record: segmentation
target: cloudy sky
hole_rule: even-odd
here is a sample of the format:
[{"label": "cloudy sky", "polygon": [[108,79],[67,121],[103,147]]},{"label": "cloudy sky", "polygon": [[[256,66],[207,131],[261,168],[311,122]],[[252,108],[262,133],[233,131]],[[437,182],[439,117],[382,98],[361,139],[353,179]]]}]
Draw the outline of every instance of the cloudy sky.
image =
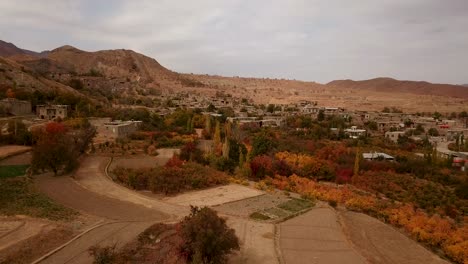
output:
[{"label": "cloudy sky", "polygon": [[179,72],[217,74],[229,76],[248,76],[299,79],[324,83],[336,79],[365,79],[383,76],[412,80],[423,80],[445,83],[468,83],[468,0],[243,0],[189,0],[185,1],[165,0],[72,0],[43,0],[39,1],[21,0],[0,0],[0,39],[13,43],[20,47],[37,51],[51,49],[67,44],[89,51],[123,48],[131,49],[153,57],[166,67]]}]

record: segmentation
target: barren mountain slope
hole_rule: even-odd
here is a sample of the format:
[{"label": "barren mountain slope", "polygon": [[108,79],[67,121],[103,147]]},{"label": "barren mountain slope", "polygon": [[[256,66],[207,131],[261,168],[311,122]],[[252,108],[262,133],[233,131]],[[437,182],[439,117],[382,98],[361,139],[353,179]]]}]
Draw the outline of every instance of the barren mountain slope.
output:
[{"label": "barren mountain slope", "polygon": [[69,93],[80,96],[82,95],[79,92],[72,88],[63,84],[49,79],[44,77],[25,66],[8,59],[0,57],[0,88],[3,90],[10,88],[16,87],[18,89],[28,92],[32,92],[36,91],[46,92]]},{"label": "barren mountain slope", "polygon": [[327,86],[338,88],[342,88],[361,89],[380,92],[402,93],[406,93],[430,95],[435,95],[455,97],[468,99],[468,90],[466,87],[458,85],[442,84],[436,84],[420,81],[402,81],[389,78],[377,78],[373,79],[360,81],[346,80],[338,80],[328,83]]},{"label": "barren mountain slope", "polygon": [[[433,111],[437,109],[443,112],[459,111],[466,110],[468,103],[468,88],[462,86],[405,81],[383,78],[357,82],[349,80],[335,81],[325,85],[313,82],[280,79],[260,78],[226,77],[208,75],[182,74],[166,69],[154,59],[130,50],[108,50],[92,52],[83,51],[70,46],[65,46],[43,53],[44,57],[23,53],[9,56],[4,64],[13,65],[14,70],[1,73],[5,76],[1,82],[31,89],[57,88],[82,94],[99,101],[115,105],[132,104],[136,101],[146,101],[150,107],[152,100],[164,100],[159,97],[160,93],[173,94],[180,91],[207,95],[228,94],[237,97],[251,99],[256,103],[271,104],[281,104],[294,103],[300,100],[316,101],[321,106],[343,107],[352,110],[381,110],[386,106],[393,106],[406,111]],[[18,52],[23,51],[15,47]]]}]

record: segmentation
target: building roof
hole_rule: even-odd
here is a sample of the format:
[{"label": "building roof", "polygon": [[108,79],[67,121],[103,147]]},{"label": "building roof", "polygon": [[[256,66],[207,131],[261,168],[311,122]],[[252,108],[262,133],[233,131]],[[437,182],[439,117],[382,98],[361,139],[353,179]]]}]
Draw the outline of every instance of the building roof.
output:
[{"label": "building roof", "polygon": [[387,159],[394,159],[394,157],[389,155],[385,153],[379,152],[373,152],[369,153],[364,153],[362,154],[364,159],[376,159],[380,158]]}]

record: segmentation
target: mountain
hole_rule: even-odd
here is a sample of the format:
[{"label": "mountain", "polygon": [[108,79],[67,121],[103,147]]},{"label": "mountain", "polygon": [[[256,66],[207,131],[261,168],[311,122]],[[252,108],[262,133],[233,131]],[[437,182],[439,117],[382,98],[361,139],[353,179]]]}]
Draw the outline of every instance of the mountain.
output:
[{"label": "mountain", "polygon": [[366,90],[378,92],[399,93],[406,93],[427,95],[445,96],[463,98],[468,99],[468,90],[466,87],[459,85],[441,84],[437,84],[421,81],[403,81],[390,78],[376,78],[374,79],[358,81],[350,80],[337,80],[327,83],[326,86],[337,88],[345,88]]},{"label": "mountain", "polygon": [[11,43],[0,40],[0,56],[4,57],[21,56],[42,57],[46,56],[48,52],[48,51],[39,52],[41,53],[19,48],[13,44]]},{"label": "mountain", "polygon": [[[233,97],[249,99],[261,104],[288,104],[304,100],[317,102],[321,106],[331,106],[359,110],[380,110],[385,106],[396,106],[406,111],[431,111],[438,109],[452,112],[466,110],[468,95],[468,89],[461,86],[408,81],[400,81],[388,78],[380,78],[364,81],[340,80],[324,84],[294,80],[266,78],[228,77],[213,75],[180,73],[167,69],[154,59],[130,50],[123,49],[95,51],[86,51],[67,45],[42,53],[23,50],[10,43],[0,42],[2,52],[0,56],[0,93],[9,87],[13,87],[24,92],[45,91],[56,93],[71,93],[77,96],[85,97],[108,106],[133,106],[137,105],[151,107],[159,106],[167,101],[167,95],[172,96],[178,92],[189,94],[194,94],[224,97]],[[439,96],[421,96],[422,94]]]},{"label": "mountain", "polygon": [[460,86],[468,87],[468,84],[463,84]]}]

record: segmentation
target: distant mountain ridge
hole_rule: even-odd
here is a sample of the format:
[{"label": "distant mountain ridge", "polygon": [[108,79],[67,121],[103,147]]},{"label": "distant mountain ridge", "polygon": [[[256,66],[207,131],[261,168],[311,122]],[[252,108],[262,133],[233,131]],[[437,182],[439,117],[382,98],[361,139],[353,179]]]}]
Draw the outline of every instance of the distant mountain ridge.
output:
[{"label": "distant mountain ridge", "polygon": [[[435,106],[446,106],[455,101],[460,103],[451,109],[465,108],[463,102],[468,99],[468,89],[462,85],[434,84],[426,82],[402,81],[389,78],[378,78],[362,81],[338,80],[325,84],[313,82],[267,78],[226,77],[202,74],[184,74],[169,70],[152,58],[130,50],[120,49],[89,52],[67,45],[40,53],[19,48],[11,43],[0,41],[0,89],[15,86],[28,91],[54,89],[80,94],[109,105],[133,105],[138,101],[141,106],[144,101],[149,108],[153,101],[163,101],[161,94],[172,94],[182,91],[196,94],[230,96],[249,99],[262,104],[287,104],[303,100],[312,100],[324,105],[332,105],[357,109],[381,109],[386,100],[390,99],[389,106],[405,103],[403,108],[412,110],[418,108],[414,106],[420,95],[435,95],[444,97],[444,99],[426,97],[424,107],[431,110]],[[381,93],[377,96],[370,96],[377,92]]]},{"label": "distant mountain ridge", "polygon": [[423,81],[414,81],[398,80],[384,77],[382,78],[377,78],[366,80],[357,81],[351,80],[338,80],[332,81],[326,84],[328,86],[338,88],[365,89],[364,90],[383,92],[400,93],[410,93],[426,95],[433,95],[454,97],[463,98],[468,98],[468,89],[462,85],[440,84],[431,83]]},{"label": "distant mountain ridge", "polygon": [[42,57],[47,56],[48,52],[49,51],[37,52],[33,51],[19,48],[12,43],[6,42],[2,40],[0,40],[0,56],[4,57],[8,57],[22,55],[27,55],[37,57]]}]

